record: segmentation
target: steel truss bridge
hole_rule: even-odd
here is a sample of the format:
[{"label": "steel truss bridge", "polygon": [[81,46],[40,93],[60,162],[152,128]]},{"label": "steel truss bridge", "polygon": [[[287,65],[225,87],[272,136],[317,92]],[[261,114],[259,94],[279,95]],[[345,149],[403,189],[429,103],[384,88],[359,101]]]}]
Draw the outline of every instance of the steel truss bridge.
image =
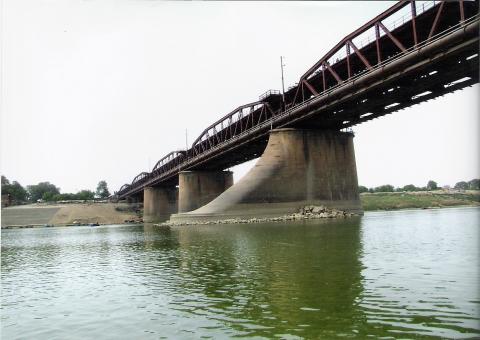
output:
[{"label": "steel truss bridge", "polygon": [[479,27],[478,0],[445,2],[433,1],[400,1],[344,38],[306,72],[300,78],[297,84],[283,94],[272,90],[265,93],[256,101],[238,107],[206,128],[187,150],[173,151],[158,161],[150,172],[143,172],[136,176],[131,183],[123,185],[114,195],[119,199],[139,195],[148,186],[170,186],[178,184],[178,172],[186,170],[222,170],[255,158],[261,155],[267,144],[269,131],[274,128],[288,127],[342,130],[367,121],[472,85],[479,82]]}]

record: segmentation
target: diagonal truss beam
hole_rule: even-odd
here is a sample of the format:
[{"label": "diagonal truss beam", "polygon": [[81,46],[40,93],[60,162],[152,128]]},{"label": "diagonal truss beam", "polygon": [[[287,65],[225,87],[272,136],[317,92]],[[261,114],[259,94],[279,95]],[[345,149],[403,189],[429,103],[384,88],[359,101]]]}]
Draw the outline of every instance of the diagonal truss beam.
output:
[{"label": "diagonal truss beam", "polygon": [[380,20],[378,23],[378,25],[387,35],[402,52],[405,52],[406,50],[406,49],[402,43],[396,38],[391,33],[382,23]]},{"label": "diagonal truss beam", "polygon": [[330,66],[328,62],[325,62],[324,65],[333,76],[339,84],[343,82],[341,78],[339,76]]},{"label": "diagonal truss beam", "polygon": [[318,96],[318,92],[314,89],[312,85],[310,84],[305,80],[303,80],[303,84],[305,84],[305,85],[312,93],[312,94],[316,96],[317,94]]},{"label": "diagonal truss beam", "polygon": [[438,10],[433,23],[427,39],[430,39],[433,35],[436,29],[436,27],[438,23],[439,19],[443,9],[445,2],[442,1],[439,6]]},{"label": "diagonal truss beam", "polygon": [[353,49],[358,56],[362,61],[368,69],[372,69],[372,67],[368,61],[365,57],[351,40],[347,42]]}]

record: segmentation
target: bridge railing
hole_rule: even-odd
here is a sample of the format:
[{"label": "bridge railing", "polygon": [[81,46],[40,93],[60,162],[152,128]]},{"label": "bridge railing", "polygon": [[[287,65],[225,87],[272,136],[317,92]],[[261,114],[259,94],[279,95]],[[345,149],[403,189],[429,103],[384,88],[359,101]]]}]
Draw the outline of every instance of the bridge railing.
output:
[{"label": "bridge railing", "polygon": [[161,159],[157,162],[152,170],[151,175],[157,175],[162,173],[170,169],[176,165],[180,164],[185,160],[186,156],[186,151],[182,150],[177,150],[179,151],[174,151],[168,154]]},{"label": "bridge railing", "polygon": [[262,101],[255,102],[243,105],[237,108],[214,123],[205,129],[193,143],[191,148],[188,152],[188,157],[194,157],[201,154],[206,151],[248,130],[261,122],[265,121],[272,117],[275,113],[270,108],[269,103]]}]

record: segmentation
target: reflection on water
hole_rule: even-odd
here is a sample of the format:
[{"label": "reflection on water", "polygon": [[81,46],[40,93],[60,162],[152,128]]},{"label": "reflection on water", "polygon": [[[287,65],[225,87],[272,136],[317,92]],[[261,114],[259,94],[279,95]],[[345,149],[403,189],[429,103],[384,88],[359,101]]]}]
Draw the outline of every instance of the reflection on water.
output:
[{"label": "reflection on water", "polygon": [[478,226],[480,211],[477,207],[455,209],[370,213],[361,218],[267,224],[158,228],[151,225],[10,230],[2,231],[1,273],[2,277],[2,338],[160,338],[227,338],[231,336],[297,338],[368,337],[442,337],[467,338],[480,336],[478,278]]}]

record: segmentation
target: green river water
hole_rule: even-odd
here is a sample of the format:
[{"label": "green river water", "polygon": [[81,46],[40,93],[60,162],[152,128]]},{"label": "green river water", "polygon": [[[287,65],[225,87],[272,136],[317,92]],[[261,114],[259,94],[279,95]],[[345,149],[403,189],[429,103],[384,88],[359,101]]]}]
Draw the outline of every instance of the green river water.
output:
[{"label": "green river water", "polygon": [[479,248],[480,208],[452,208],[446,209],[366,213],[362,218],[263,224],[220,225],[172,228],[148,226],[67,227],[34,229],[1,230],[1,339],[222,339],[236,337],[298,339],[366,338],[379,339],[480,338]]}]

